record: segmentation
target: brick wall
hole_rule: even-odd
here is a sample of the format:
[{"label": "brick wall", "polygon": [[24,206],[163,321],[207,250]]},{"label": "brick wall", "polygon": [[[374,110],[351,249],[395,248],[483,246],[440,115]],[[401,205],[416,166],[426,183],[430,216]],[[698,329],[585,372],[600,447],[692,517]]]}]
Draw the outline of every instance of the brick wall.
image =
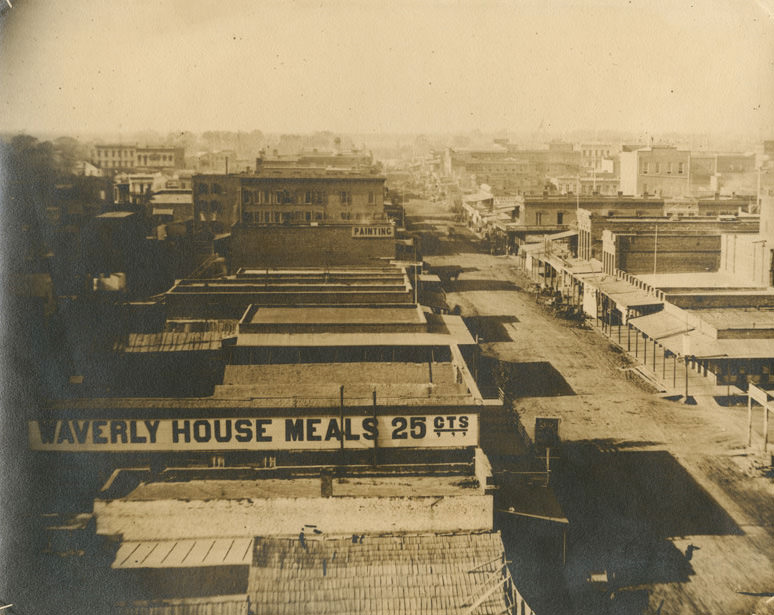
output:
[{"label": "brick wall", "polygon": [[235,225],[232,231],[232,249],[231,270],[235,271],[241,267],[315,267],[338,266],[375,266],[386,263],[386,259],[395,258],[395,238],[352,238],[352,225],[320,226],[247,226]]},{"label": "brick wall", "polygon": [[720,263],[721,240],[719,236],[664,235],[659,233],[657,241],[655,235],[623,236],[616,236],[616,267],[631,274],[646,273],[654,273],[654,262],[658,273],[674,273],[718,271]]}]

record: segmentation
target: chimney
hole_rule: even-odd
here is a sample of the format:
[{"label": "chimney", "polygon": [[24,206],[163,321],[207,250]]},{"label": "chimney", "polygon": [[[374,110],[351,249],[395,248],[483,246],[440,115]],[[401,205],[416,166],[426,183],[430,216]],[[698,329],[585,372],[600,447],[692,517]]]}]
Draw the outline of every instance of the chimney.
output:
[{"label": "chimney", "polygon": [[333,478],[331,470],[327,469],[321,469],[321,497],[325,498],[329,498],[333,496]]}]

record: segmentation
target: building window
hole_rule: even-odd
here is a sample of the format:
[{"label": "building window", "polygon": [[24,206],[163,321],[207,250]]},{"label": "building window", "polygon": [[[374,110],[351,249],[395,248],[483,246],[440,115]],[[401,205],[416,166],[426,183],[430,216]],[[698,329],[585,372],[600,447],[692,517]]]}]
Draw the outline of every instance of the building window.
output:
[{"label": "building window", "polygon": [[643,194],[647,195],[648,193],[648,186],[647,184],[643,184]]},{"label": "building window", "polygon": [[209,190],[207,184],[203,183],[199,183],[198,185],[197,183],[197,192],[201,194],[208,194]]},{"label": "building window", "polygon": [[564,214],[563,212],[558,212],[557,215],[557,225],[561,225],[563,224]]},{"label": "building window", "polygon": [[536,225],[542,225],[543,217],[543,213],[539,212],[538,211],[535,215],[535,221]]},{"label": "building window", "polygon": [[312,193],[311,191],[307,191],[305,192],[304,203],[307,204],[311,204],[312,202]]},{"label": "building window", "polygon": [[667,165],[667,174],[672,174],[673,172],[673,163],[671,162],[670,161]]},{"label": "building window", "polygon": [[368,204],[374,204],[375,202],[375,196],[373,191],[369,191],[368,194]]},{"label": "building window", "polygon": [[350,204],[351,202],[351,193],[350,193],[346,191],[341,191],[340,194],[340,203],[343,204]]},{"label": "building window", "polygon": [[684,174],[684,162],[679,162],[678,165],[678,174]]},{"label": "building window", "polygon": [[643,162],[642,167],[642,174],[648,174],[649,172],[649,163],[647,162]]},{"label": "building window", "polygon": [[655,165],[655,172],[656,174],[660,174],[661,172],[661,166],[660,162],[656,162]]}]

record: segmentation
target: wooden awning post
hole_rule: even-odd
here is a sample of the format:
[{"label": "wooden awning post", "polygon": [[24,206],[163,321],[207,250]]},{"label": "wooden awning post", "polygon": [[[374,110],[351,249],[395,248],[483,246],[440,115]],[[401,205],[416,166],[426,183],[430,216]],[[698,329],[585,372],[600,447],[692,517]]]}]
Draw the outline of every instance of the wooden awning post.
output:
[{"label": "wooden awning post", "polygon": [[747,438],[747,448],[751,447],[752,437],[752,397],[751,398],[749,388],[748,390],[748,396],[747,405],[748,415]]}]

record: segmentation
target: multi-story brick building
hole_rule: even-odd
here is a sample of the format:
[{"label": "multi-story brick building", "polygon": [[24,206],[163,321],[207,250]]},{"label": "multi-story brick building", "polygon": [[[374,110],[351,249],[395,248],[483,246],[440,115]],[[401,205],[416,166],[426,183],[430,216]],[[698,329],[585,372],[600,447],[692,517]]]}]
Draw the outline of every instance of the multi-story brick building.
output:
[{"label": "multi-story brick building", "polygon": [[303,168],[263,169],[259,173],[239,175],[194,175],[194,220],[199,228],[206,225],[215,232],[223,232],[236,223],[267,225],[274,224],[347,223],[367,223],[384,221],[384,177],[355,171]]},{"label": "multi-story brick building", "polygon": [[690,194],[690,175],[691,153],[687,150],[682,150],[669,146],[654,146],[642,148],[634,151],[625,151],[620,153],[620,182],[621,190],[624,194],[636,196],[645,195],[653,195],[661,197],[673,197],[686,196]]},{"label": "multi-story brick building", "polygon": [[595,142],[585,142],[577,145],[577,150],[580,154],[581,165],[584,170],[591,171],[593,170],[600,171],[604,170],[607,162],[612,160],[618,153],[620,148],[611,143]]},{"label": "multi-story brick building", "polygon": [[545,149],[522,150],[515,144],[499,143],[493,148],[456,150],[450,148],[445,151],[443,168],[446,175],[457,179],[463,187],[474,188],[481,184],[488,184],[496,194],[538,194],[542,193],[549,178],[561,175],[578,175],[580,171],[581,153],[573,150],[571,144],[563,143],[552,143]]},{"label": "multi-story brick building", "polygon": [[664,200],[655,198],[639,198],[612,196],[547,195],[540,197],[521,197],[514,213],[514,219],[524,227],[555,227],[575,225],[577,221],[576,214],[580,208],[605,216],[626,216],[630,217],[645,216],[662,216],[664,209]]},{"label": "multi-story brick building", "polygon": [[138,169],[158,170],[184,167],[184,149],[179,147],[154,146],[140,147],[136,145],[108,144],[100,144],[94,146],[92,153],[92,162],[99,168],[118,171],[127,171]]}]

